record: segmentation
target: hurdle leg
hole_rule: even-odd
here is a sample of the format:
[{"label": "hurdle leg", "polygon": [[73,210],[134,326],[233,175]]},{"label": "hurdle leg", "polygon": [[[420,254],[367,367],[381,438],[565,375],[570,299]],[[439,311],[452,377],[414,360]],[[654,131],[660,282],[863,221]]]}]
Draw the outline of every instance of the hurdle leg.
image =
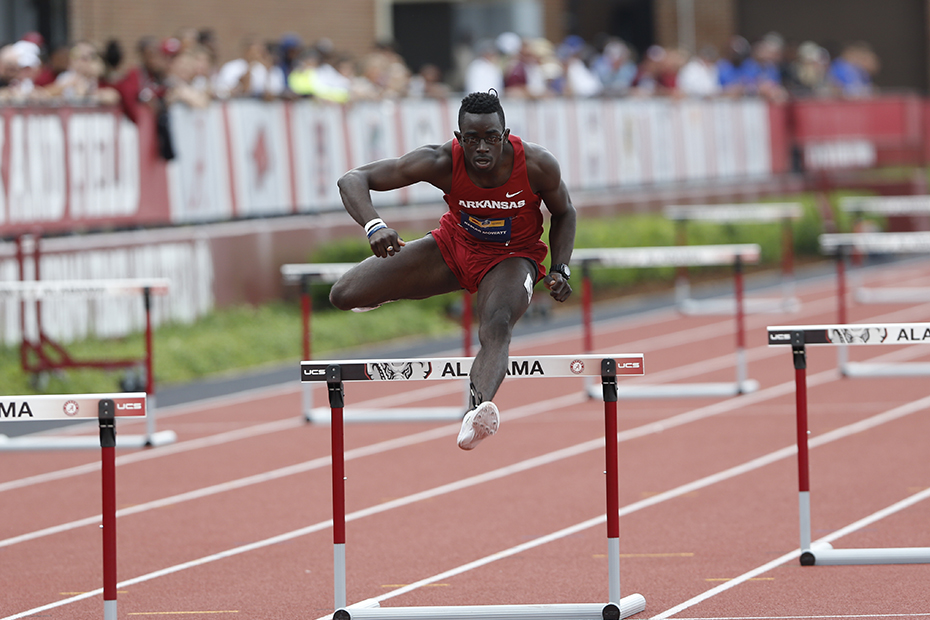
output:
[{"label": "hurdle leg", "polygon": [[330,365],[325,369],[331,410],[331,421],[333,516],[334,558],[334,593],[335,609],[345,608],[347,599],[346,586],[346,566],[345,545],[346,541],[345,524],[345,480],[344,457],[344,391],[340,365]]},{"label": "hurdle leg", "polygon": [[[304,275],[301,279],[301,303],[302,325],[302,359],[307,360],[312,359],[311,342],[311,330],[310,326],[312,314],[312,300],[310,292],[310,278]],[[305,420],[309,422],[312,421],[313,398],[312,393],[312,384],[306,383],[302,385],[302,407]]]},{"label": "hurdle leg", "polygon": [[794,256],[792,219],[787,217],[782,220],[782,285],[783,307],[784,311],[790,311],[795,295]]},{"label": "hurdle leg", "polygon": [[791,331],[791,340],[795,373],[796,395],[796,410],[798,461],[799,495],[800,547],[802,552],[801,565],[813,565],[814,557],[811,553],[811,530],[809,460],[807,400],[806,371],[806,356],[804,331]]},{"label": "hurdle leg", "polygon": [[116,444],[115,427],[115,405],[111,399],[101,399],[98,404],[98,412],[101,452],[103,567],[104,620],[117,620],[116,517],[115,478],[115,448]]},{"label": "hurdle leg", "polygon": [[[591,281],[589,260],[582,263],[582,316],[583,338],[583,351],[589,354],[593,349],[593,333],[592,306],[593,286]],[[589,397],[593,397],[593,377],[586,377],[584,385],[585,392]]]},{"label": "hurdle leg", "polygon": [[[846,265],[846,248],[841,245],[837,248],[836,259],[837,287],[837,320],[838,324],[847,324],[847,308],[846,304],[847,290]],[[842,345],[837,347],[837,364],[841,374],[845,375],[845,371],[848,361],[848,350],[846,346]]]},{"label": "hurdle leg", "polygon": [[149,448],[155,445],[156,426],[155,401],[155,386],[153,362],[153,335],[151,315],[152,297],[150,287],[144,287],[143,292],[143,297],[145,316],[145,373],[146,379],[145,388],[150,410],[146,418],[146,434],[144,445]]},{"label": "hurdle leg", "polygon": [[744,394],[744,385],[748,378],[747,362],[745,348],[745,324],[744,301],[744,286],[742,261],[740,256],[736,256],[734,263],[735,320],[736,324],[736,394]]},{"label": "hurdle leg", "polygon": [[617,402],[618,398],[616,376],[616,361],[612,359],[603,359],[601,366],[603,397],[605,412],[605,447],[606,461],[605,466],[606,484],[608,560],[609,601],[619,603],[621,596],[619,568],[619,490],[617,427]]}]

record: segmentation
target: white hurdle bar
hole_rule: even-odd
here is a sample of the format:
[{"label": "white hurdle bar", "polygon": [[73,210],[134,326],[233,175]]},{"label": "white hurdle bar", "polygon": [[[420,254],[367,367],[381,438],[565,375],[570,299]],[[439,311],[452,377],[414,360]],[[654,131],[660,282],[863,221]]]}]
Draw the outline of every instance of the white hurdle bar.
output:
[{"label": "white hurdle bar", "polygon": [[[285,284],[299,284],[300,288],[302,315],[302,353],[304,361],[312,359],[312,331],[311,327],[313,311],[311,289],[312,284],[332,284],[358,263],[307,263],[282,265],[281,272]],[[431,421],[443,421],[460,419],[466,410],[465,406],[469,403],[469,387],[465,384],[463,406],[455,407],[409,407],[401,409],[378,409],[350,408],[345,413],[346,422]],[[302,410],[304,418],[309,422],[326,424],[330,423],[330,409],[326,407],[315,407],[311,383],[302,383]],[[463,290],[463,310],[462,319],[464,356],[470,356],[472,336],[471,295]]]},{"label": "white hurdle bar", "polygon": [[346,576],[346,557],[344,439],[344,382],[398,380],[404,381],[457,379],[468,375],[474,358],[395,359],[379,360],[305,361],[301,363],[301,382],[326,382],[331,409],[334,557],[334,580],[335,620],[347,620],[367,618],[429,618],[443,620],[479,618],[483,620],[534,620],[540,618],[567,620],[617,620],[645,610],[645,598],[636,593],[621,599],[619,568],[619,487],[617,427],[617,377],[644,375],[644,359],[642,354],[510,357],[507,376],[511,378],[601,377],[605,407],[606,488],[608,551],[608,604],[498,605],[381,608],[369,599],[347,607]]},{"label": "white hurdle bar", "polygon": [[[120,435],[117,439],[117,446],[121,448],[138,448],[164,446],[178,441],[176,433],[170,430],[160,431],[156,430],[155,399],[155,385],[153,361],[153,339],[151,317],[151,298],[153,294],[164,295],[168,293],[170,281],[164,278],[127,278],[121,279],[53,280],[21,281],[0,281],[0,298],[11,297],[23,301],[41,301],[64,296],[97,298],[107,295],[142,295],[146,318],[145,337],[145,365],[148,415],[145,416],[146,430],[145,435]],[[91,449],[99,446],[94,437],[59,435],[39,433],[33,435],[10,437],[0,434],[0,451],[60,450],[65,449]],[[94,366],[105,367],[107,362],[84,362],[76,361],[75,366]],[[21,323],[25,331],[24,308],[21,308]],[[41,327],[41,318],[37,315],[37,324]]]},{"label": "white hurdle bar", "polygon": [[[845,233],[820,235],[819,240],[822,254],[835,255],[837,274],[837,321],[841,324],[847,324],[846,296],[849,286],[847,280],[847,258],[854,252],[869,254],[905,254],[930,253],[930,232],[910,232],[906,233]],[[842,374],[851,377],[906,377],[930,375],[930,363],[915,362],[898,364],[855,363],[849,362],[847,349],[842,346],[837,349],[839,367]],[[857,300],[863,303],[893,302],[911,303],[930,302],[930,288],[898,288],[894,289],[858,289]]]},{"label": "white hurdle bar", "polygon": [[[586,353],[593,351],[592,290],[590,271],[592,265],[614,268],[642,268],[719,265],[734,265],[734,296],[733,300],[736,338],[735,382],[717,382],[666,384],[644,384],[626,385],[618,388],[619,398],[655,398],[728,397],[755,392],[759,386],[758,382],[748,378],[748,367],[745,350],[744,288],[742,265],[759,261],[761,250],[758,244],[725,244],[721,245],[578,249],[573,252],[573,261],[582,263],[582,302],[583,346]],[[600,398],[600,386],[589,380],[585,388],[591,398]]]},{"label": "white hurdle bar", "polygon": [[809,441],[806,372],[806,345],[853,345],[930,344],[930,323],[894,323],[889,324],[786,326],[768,326],[768,344],[772,346],[791,346],[795,371],[799,490],[800,545],[802,553],[800,559],[801,565],[844,565],[930,563],[930,547],[920,548],[835,549],[828,544],[812,545],[810,481],[808,447]]},{"label": "white hurdle bar", "polygon": [[[689,221],[698,221],[731,224],[757,224],[781,222],[782,231],[782,297],[778,299],[749,298],[745,300],[744,312],[749,313],[786,313],[800,311],[800,301],[795,295],[793,221],[803,218],[803,209],[801,203],[792,202],[788,203],[750,203],[703,205],[668,205],[663,209],[664,217],[677,223],[677,244],[683,246],[687,245],[687,235],[686,226]],[[686,266],[681,266],[676,279],[676,296],[682,312],[688,314],[726,314],[734,312],[733,304],[727,300],[693,300],[690,295],[690,284]]]},{"label": "white hurdle bar", "polygon": [[[930,254],[930,232],[908,232],[890,233],[845,233],[820,235],[821,253],[837,255],[837,260],[845,259],[846,256],[867,254],[880,255],[909,254]],[[923,303],[930,302],[930,287],[887,287],[875,288],[857,287],[855,293],[856,300],[861,303]]]},{"label": "white hurdle bar", "polygon": [[52,395],[0,396],[0,422],[12,420],[26,421],[97,418],[99,426],[99,438],[94,438],[101,451],[102,507],[101,519],[102,547],[103,599],[104,620],[117,620],[117,558],[115,464],[115,449],[118,445],[116,437],[116,417],[147,417],[148,410],[145,392],[140,393]]}]

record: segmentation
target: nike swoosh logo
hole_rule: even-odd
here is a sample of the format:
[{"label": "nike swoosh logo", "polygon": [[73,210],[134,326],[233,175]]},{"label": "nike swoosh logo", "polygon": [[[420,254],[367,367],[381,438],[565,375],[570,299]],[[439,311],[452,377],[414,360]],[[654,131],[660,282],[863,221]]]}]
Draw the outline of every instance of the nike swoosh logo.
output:
[{"label": "nike swoosh logo", "polygon": [[519,191],[512,193],[506,193],[506,198],[511,198],[519,194],[520,192],[521,194],[523,190],[519,190]]}]

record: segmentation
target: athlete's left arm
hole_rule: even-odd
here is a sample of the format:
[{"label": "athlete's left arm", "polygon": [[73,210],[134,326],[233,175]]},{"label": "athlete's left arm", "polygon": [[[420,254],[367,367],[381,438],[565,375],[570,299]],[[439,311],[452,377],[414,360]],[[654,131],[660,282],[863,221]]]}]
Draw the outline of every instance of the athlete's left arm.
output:
[{"label": "athlete's left arm", "polygon": [[[572,204],[567,188],[561,176],[559,163],[549,151],[541,147],[535,146],[527,159],[528,171],[531,184],[542,199],[551,215],[550,222],[549,243],[551,260],[550,265],[569,264],[574,246],[576,223],[576,211]],[[572,289],[567,280],[557,273],[549,273],[545,279],[545,284],[551,290],[550,295],[558,301],[563,302],[571,295]]]}]

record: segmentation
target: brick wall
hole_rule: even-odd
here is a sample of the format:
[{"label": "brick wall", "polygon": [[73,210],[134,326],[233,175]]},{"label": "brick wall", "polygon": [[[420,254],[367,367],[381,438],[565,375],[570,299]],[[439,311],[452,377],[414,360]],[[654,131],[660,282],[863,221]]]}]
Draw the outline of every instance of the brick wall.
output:
[{"label": "brick wall", "polygon": [[[736,34],[736,0],[692,0],[694,6],[697,49],[706,44],[714,45],[722,53],[726,48],[729,38]],[[678,0],[654,0],[656,39],[658,44],[667,47],[679,46],[678,35]]]},{"label": "brick wall", "polygon": [[339,50],[361,55],[370,49],[375,38],[375,0],[312,0],[300,3],[289,0],[265,0],[260,3],[244,0],[160,0],[156,2],[140,2],[136,0],[71,0],[71,40],[88,39],[99,43],[117,37],[125,46],[128,61],[135,62],[134,47],[137,40],[144,35],[171,36],[181,29],[211,27],[217,34],[221,62],[237,57],[244,37],[255,35],[270,40],[278,40],[284,33],[295,32],[308,43],[323,37],[329,37]]}]

